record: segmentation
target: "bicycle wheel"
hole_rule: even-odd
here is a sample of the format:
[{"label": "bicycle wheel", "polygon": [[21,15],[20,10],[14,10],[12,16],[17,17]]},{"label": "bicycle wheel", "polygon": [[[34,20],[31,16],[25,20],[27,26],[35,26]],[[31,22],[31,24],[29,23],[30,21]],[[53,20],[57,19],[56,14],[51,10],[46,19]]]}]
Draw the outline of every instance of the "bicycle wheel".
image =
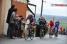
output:
[{"label": "bicycle wheel", "polygon": [[44,37],[44,30],[42,29],[40,29],[40,39]]},{"label": "bicycle wheel", "polygon": [[56,27],[54,31],[55,33],[55,37],[59,36],[58,35],[58,31]]},{"label": "bicycle wheel", "polygon": [[49,38],[52,38],[53,34],[53,30],[54,29],[50,28],[49,33]]},{"label": "bicycle wheel", "polygon": [[33,30],[30,30],[30,38],[32,41],[34,37],[34,33]]},{"label": "bicycle wheel", "polygon": [[28,38],[28,33],[29,32],[25,31],[24,36],[25,40],[29,39]]}]

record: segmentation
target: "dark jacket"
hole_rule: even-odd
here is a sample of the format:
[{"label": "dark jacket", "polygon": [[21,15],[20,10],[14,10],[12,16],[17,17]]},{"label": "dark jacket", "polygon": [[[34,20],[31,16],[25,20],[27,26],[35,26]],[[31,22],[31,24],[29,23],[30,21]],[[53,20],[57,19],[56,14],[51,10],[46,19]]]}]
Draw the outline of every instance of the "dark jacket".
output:
[{"label": "dark jacket", "polygon": [[6,22],[9,23],[10,22],[10,18],[13,11],[13,9],[11,7],[8,12],[7,18]]},{"label": "dark jacket", "polygon": [[46,20],[44,19],[39,19],[39,25],[46,25]]}]

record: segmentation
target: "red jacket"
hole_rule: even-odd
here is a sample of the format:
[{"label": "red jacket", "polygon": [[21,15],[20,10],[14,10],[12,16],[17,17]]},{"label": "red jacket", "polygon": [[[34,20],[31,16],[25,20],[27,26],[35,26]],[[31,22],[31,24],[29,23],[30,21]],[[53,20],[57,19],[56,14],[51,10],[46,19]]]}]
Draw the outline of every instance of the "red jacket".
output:
[{"label": "red jacket", "polygon": [[54,22],[52,21],[50,21],[50,27],[53,27],[54,26]]}]

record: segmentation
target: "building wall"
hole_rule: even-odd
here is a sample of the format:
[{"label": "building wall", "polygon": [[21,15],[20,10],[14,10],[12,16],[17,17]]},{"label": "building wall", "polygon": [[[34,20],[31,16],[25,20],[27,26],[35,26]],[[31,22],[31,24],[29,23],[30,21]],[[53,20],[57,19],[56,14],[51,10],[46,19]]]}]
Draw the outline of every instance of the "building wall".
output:
[{"label": "building wall", "polygon": [[17,13],[21,16],[23,16],[25,19],[26,15],[27,7],[26,0],[18,0],[20,1],[16,0],[13,0],[12,2],[13,6],[14,4],[17,9]]},{"label": "building wall", "polygon": [[[1,12],[2,8],[1,10],[2,6],[2,0],[0,0],[0,23],[1,23]],[[2,33],[1,25],[3,24],[0,24],[0,33],[1,35]]]},{"label": "building wall", "polygon": [[11,6],[11,0],[6,0],[5,3],[5,8],[4,15],[5,13],[4,18],[4,29],[3,33],[6,34],[7,34],[8,24],[7,25],[6,20],[8,13],[8,11]]},{"label": "building wall", "polygon": [[7,26],[6,20],[9,7],[10,9],[11,4],[11,0],[2,0],[1,4],[2,2],[1,6],[2,4],[1,8],[2,6],[1,10],[0,19],[0,34],[6,34],[8,25]]},{"label": "building wall", "polygon": [[27,0],[12,0],[15,1],[22,2],[23,3],[27,3]]},{"label": "building wall", "polygon": [[11,4],[16,5],[14,6],[18,9],[17,10],[18,15],[23,16],[25,19],[27,8],[27,4],[21,2],[13,1],[13,3]]}]

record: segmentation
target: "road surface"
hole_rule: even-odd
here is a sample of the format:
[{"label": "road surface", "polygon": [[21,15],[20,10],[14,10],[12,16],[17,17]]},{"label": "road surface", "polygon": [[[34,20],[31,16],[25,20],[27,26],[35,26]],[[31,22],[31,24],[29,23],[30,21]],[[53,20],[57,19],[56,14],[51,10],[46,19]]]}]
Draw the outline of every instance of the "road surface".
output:
[{"label": "road surface", "polygon": [[45,38],[44,36],[44,39],[39,39],[41,38],[36,37],[32,40],[29,39],[27,40],[22,39],[24,38],[20,39],[21,38],[13,39],[4,39],[0,40],[0,44],[67,44],[67,35],[59,35],[57,38],[53,36],[54,37],[50,38],[49,37],[47,34]]}]

